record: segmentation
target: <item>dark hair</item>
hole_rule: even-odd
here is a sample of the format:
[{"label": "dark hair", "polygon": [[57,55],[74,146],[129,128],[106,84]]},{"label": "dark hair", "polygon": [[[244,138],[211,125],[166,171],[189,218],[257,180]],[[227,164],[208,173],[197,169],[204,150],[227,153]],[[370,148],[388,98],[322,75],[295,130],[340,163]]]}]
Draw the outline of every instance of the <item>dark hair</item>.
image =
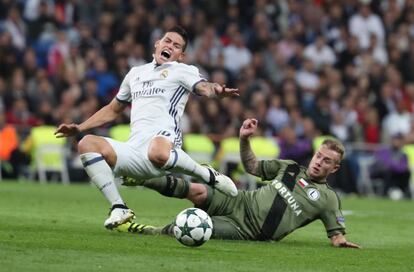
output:
[{"label": "dark hair", "polygon": [[165,32],[174,32],[178,34],[183,38],[184,42],[183,50],[181,51],[185,52],[187,46],[188,40],[188,35],[184,28],[182,28],[182,27],[177,25],[173,27],[172,27]]}]

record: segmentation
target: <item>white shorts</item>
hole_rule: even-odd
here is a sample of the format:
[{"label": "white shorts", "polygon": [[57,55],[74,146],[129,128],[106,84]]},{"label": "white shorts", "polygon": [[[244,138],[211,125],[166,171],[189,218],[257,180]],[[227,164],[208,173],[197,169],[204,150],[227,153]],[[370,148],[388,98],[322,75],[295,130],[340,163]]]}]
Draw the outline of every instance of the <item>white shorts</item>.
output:
[{"label": "white shorts", "polygon": [[148,148],[152,139],[157,136],[161,136],[166,138],[174,144],[176,137],[175,133],[162,130],[155,130],[146,134],[136,135],[139,137],[132,138],[125,142],[121,142],[107,137],[103,137],[112,147],[116,153],[117,159],[114,169],[113,169],[115,176],[119,177],[122,176],[126,176],[138,179],[144,179],[162,176],[167,172],[154,166],[148,158]]}]

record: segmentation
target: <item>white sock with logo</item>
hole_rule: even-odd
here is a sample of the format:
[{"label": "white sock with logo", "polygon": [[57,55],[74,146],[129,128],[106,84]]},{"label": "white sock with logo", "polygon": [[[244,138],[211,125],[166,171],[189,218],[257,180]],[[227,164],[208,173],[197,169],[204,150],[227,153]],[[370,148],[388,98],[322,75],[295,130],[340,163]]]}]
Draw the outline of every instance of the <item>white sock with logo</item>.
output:
[{"label": "white sock with logo", "polygon": [[162,168],[163,170],[190,175],[201,179],[207,183],[210,181],[210,173],[208,169],[202,166],[196,162],[186,153],[181,149],[172,149],[168,160]]},{"label": "white sock with logo", "polygon": [[125,205],[119,193],[118,189],[114,181],[114,178],[112,170],[100,153],[90,152],[79,155],[86,172],[92,181],[102,193],[107,200],[112,204],[110,205],[119,204]]}]

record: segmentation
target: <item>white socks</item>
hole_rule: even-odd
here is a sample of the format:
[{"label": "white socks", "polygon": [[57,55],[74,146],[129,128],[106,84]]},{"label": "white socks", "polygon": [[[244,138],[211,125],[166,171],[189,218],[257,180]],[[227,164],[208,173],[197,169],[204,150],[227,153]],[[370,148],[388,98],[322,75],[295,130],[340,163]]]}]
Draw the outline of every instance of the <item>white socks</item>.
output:
[{"label": "white socks", "polygon": [[85,170],[91,180],[98,188],[102,192],[104,196],[112,205],[117,204],[125,204],[121,197],[115,184],[112,170],[107,163],[101,154],[93,152],[89,152],[79,155]]},{"label": "white socks", "polygon": [[186,153],[181,149],[172,149],[170,153],[170,157],[166,163],[162,168],[164,170],[173,172],[182,173],[196,177],[202,179],[207,184],[210,180],[210,173],[207,168],[202,166],[196,162]]}]

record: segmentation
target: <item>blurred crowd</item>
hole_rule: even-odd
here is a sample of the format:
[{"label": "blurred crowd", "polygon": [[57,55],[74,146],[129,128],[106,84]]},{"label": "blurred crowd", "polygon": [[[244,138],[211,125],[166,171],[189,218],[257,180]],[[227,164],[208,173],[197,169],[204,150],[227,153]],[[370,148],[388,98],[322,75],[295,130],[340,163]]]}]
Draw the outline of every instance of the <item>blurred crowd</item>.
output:
[{"label": "blurred crowd", "polygon": [[[0,107],[3,123],[16,127],[21,141],[26,137],[31,127],[43,124],[56,126],[60,123],[81,122],[111,100],[117,92],[121,81],[131,67],[152,61],[153,43],[170,27],[179,24],[188,32],[190,40],[184,62],[198,66],[205,78],[240,89],[241,98],[209,101],[192,95],[182,121],[183,133],[205,133],[218,145],[224,137],[237,136],[241,123],[247,116],[259,119],[261,135],[278,138],[283,157],[304,161],[309,157],[312,139],[319,135],[333,135],[346,143],[391,144],[394,137],[402,138],[404,143],[414,143],[414,34],[414,0],[229,0],[225,1],[189,0],[101,0],[0,0]],[[117,123],[129,122],[127,112]]]}]

